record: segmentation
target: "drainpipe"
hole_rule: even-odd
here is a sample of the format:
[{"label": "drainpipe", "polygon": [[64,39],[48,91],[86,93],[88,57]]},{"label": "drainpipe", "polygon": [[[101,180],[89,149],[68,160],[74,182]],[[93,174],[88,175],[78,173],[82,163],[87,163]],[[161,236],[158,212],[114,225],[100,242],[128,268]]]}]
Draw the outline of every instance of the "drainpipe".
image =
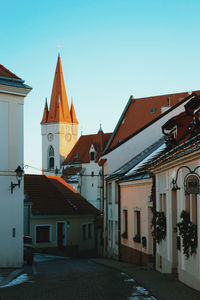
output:
[{"label": "drainpipe", "polygon": [[119,183],[118,184],[118,260],[121,261],[121,191]]}]

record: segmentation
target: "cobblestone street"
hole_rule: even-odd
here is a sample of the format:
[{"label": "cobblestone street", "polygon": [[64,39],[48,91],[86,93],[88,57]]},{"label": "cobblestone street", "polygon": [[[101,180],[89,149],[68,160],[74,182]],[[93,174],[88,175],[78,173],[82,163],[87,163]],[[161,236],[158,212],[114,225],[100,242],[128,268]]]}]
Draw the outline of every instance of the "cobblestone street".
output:
[{"label": "cobblestone street", "polygon": [[119,299],[123,300],[142,299],[155,299],[149,292],[135,282],[135,280],[126,274],[100,265],[98,265],[87,259],[56,258],[56,257],[45,255],[36,255],[33,266],[25,266],[20,278],[25,278],[26,280],[20,284],[2,288],[0,290],[0,300],[13,299],[43,300],[56,299],[73,299],[77,300],[81,299],[88,300],[96,300]]}]

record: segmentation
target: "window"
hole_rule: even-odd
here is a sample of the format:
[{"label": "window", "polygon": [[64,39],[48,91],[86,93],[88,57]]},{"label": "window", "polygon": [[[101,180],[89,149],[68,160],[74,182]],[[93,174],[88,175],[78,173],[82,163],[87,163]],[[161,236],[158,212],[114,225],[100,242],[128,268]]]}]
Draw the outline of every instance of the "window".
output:
[{"label": "window", "polygon": [[118,244],[118,223],[119,222],[115,221],[115,244]]},{"label": "window", "polygon": [[87,230],[86,225],[85,223],[82,227],[82,234],[83,240],[86,240],[87,237],[86,232],[86,228]]},{"label": "window", "polygon": [[94,161],[95,157],[95,153],[96,152],[92,151],[90,153],[90,160],[93,161]]},{"label": "window", "polygon": [[48,225],[44,225],[46,226],[36,226],[36,243],[43,243],[50,242],[50,226]]},{"label": "window", "polygon": [[49,161],[48,165],[49,169],[54,169],[54,150],[52,146],[49,147],[48,156],[48,161]]},{"label": "window", "polygon": [[134,231],[135,235],[133,239],[134,239],[134,242],[136,242],[140,243],[141,241],[141,221],[140,210],[135,210],[134,213]]},{"label": "window", "polygon": [[92,170],[91,174],[92,178],[94,176],[94,172]]},{"label": "window", "polygon": [[92,224],[88,224],[88,239],[91,239],[92,237]]},{"label": "window", "polygon": [[156,112],[156,108],[153,107],[151,110],[151,113],[155,113]]},{"label": "window", "polygon": [[115,183],[115,202],[117,205],[118,201],[118,190],[119,188],[117,183]]},{"label": "window", "polygon": [[123,210],[123,230],[122,237],[124,238],[128,238],[128,212],[127,210]]},{"label": "window", "polygon": [[111,181],[108,185],[108,200],[109,204],[112,204],[112,185]]},{"label": "window", "polygon": [[187,194],[185,198],[185,204],[186,210],[190,215],[190,219],[192,223],[197,224],[197,194]]},{"label": "window", "polygon": [[165,217],[166,215],[166,193],[162,193],[164,194],[160,194],[160,212],[164,212]]},{"label": "window", "polygon": [[79,157],[79,154],[77,152],[74,157],[77,158]]}]

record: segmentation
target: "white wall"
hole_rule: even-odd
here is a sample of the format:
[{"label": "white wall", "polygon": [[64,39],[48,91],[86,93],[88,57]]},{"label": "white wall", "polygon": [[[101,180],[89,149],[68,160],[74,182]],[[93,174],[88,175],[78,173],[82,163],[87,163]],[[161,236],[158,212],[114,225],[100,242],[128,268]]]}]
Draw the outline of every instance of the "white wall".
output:
[{"label": "white wall", "polygon": [[161,118],[156,122],[152,124],[120,146],[115,149],[109,153],[104,155],[105,156],[101,157],[107,159],[108,173],[108,175],[111,174],[122,166],[130,160],[149,146],[151,145],[163,136],[161,126],[169,120],[169,119],[183,111],[185,111],[184,106],[187,102],[183,103],[185,104],[182,104],[178,107]]},{"label": "white wall", "polygon": [[[11,91],[1,92],[1,85],[0,87],[0,137],[1,141],[0,146],[0,219],[0,267],[20,267],[23,263],[23,214],[24,192],[23,178],[20,187],[15,187],[11,195],[11,181],[16,184],[17,182],[15,171],[19,164],[23,168],[23,150],[24,146],[23,127],[23,111],[24,97],[30,90],[26,91],[22,89],[19,92],[17,88],[12,87]],[[5,91],[6,86],[2,87]]]},{"label": "white wall", "polygon": [[[102,168],[94,161],[90,161],[90,163],[86,163],[82,164],[82,168],[85,169],[83,176],[81,176],[80,180],[81,188],[80,192],[83,197],[84,197],[93,205],[98,209],[102,209],[102,205],[100,195],[100,186],[102,186],[101,181],[101,177],[100,172]],[[91,176],[92,172],[94,172],[94,176]]]}]

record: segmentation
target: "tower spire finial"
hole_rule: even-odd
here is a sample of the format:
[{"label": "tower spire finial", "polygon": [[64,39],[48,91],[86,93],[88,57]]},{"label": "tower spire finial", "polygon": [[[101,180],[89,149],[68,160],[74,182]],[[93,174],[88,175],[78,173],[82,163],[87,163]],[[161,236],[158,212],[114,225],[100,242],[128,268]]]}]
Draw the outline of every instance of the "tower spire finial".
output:
[{"label": "tower spire finial", "polygon": [[58,55],[60,58],[60,52],[61,46],[62,45],[58,44]]}]

